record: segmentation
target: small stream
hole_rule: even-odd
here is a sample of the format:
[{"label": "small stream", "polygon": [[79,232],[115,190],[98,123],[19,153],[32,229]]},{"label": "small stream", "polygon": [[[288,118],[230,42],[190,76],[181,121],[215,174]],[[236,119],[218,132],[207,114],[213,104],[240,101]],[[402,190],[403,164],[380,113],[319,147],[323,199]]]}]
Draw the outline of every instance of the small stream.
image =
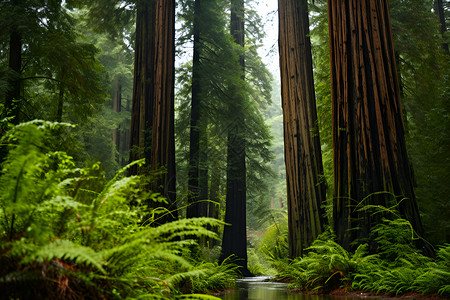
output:
[{"label": "small stream", "polygon": [[341,300],[352,300],[364,298],[367,299],[383,299],[380,297],[369,297],[363,296],[359,297],[355,296],[340,296],[318,295],[309,295],[293,293],[288,293],[287,284],[284,283],[270,282],[271,277],[250,277],[236,280],[236,285],[234,289],[226,292],[218,297],[225,300],[244,300],[248,299],[255,300],[334,300],[332,299]]}]

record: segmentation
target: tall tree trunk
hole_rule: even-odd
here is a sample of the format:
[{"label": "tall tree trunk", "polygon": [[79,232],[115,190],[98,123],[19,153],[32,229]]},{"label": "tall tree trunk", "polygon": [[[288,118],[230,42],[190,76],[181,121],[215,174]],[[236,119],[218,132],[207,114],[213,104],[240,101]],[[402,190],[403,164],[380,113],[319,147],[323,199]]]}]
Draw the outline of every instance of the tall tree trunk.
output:
[{"label": "tall tree trunk", "polygon": [[[145,157],[147,166],[153,171],[164,167],[167,171],[149,186],[152,191],[159,192],[166,197],[169,203],[166,207],[170,210],[175,210],[175,155],[174,132],[174,69],[175,49],[174,45],[175,33],[175,5],[174,0],[148,0],[137,3],[135,64],[130,142],[130,162]],[[159,221],[161,223],[177,218],[176,212]],[[129,172],[136,175],[139,169],[133,168]]]},{"label": "tall tree trunk", "polygon": [[[154,100],[154,64],[153,60],[155,53],[154,39],[155,33],[155,1],[142,1],[137,3],[136,36],[134,70],[133,96],[131,117],[130,140],[130,162],[143,158],[149,159],[150,155],[149,151],[150,147],[151,137],[150,131],[152,126],[151,119],[151,111]],[[138,174],[138,167],[136,166],[130,169],[130,174]]]},{"label": "tall tree trunk", "polygon": [[187,217],[189,218],[202,216],[199,200],[199,164],[200,142],[200,114],[201,98],[200,53],[200,27],[199,23],[202,3],[201,0],[195,0],[194,5],[193,41],[193,60],[192,79],[191,102],[190,131],[189,173],[188,184],[188,198]]},{"label": "tall tree trunk", "polygon": [[370,211],[357,209],[369,205],[391,206],[398,203],[398,209],[403,217],[410,221],[413,227],[419,235],[423,234],[421,221],[414,194],[411,170],[406,150],[399,88],[391,30],[388,0],[328,0],[328,9],[332,95],[334,170],[334,190],[333,210],[334,228],[340,242],[347,250],[356,239],[362,242],[368,238],[369,231],[377,220]]},{"label": "tall tree trunk", "polygon": [[303,252],[322,231],[324,222],[322,204],[326,199],[326,189],[324,181],[319,177],[323,175],[323,170],[316,107],[312,63],[311,45],[309,35],[309,26],[307,0],[279,0],[279,45],[284,133],[287,188],[288,218],[289,252],[291,258],[301,256]]},{"label": "tall tree trunk", "polygon": [[11,118],[10,122],[14,124],[19,124],[19,101],[21,94],[21,78],[20,78],[22,58],[22,38],[21,33],[17,28],[10,33],[9,66],[13,73],[9,81],[9,85],[5,100],[5,106],[6,116]]},{"label": "tall tree trunk", "polygon": [[[122,132],[123,133],[121,137],[121,153],[124,154],[129,153],[130,149],[130,128],[125,127]],[[121,166],[124,167],[128,162],[128,158],[124,155],[122,155],[121,162]],[[125,111],[130,112],[131,112],[130,104],[131,100],[127,99],[126,98]],[[129,118],[127,118],[124,122],[129,124],[131,123]]]},{"label": "tall tree trunk", "polygon": [[[12,72],[11,76],[8,81],[9,86],[5,96],[4,114],[2,118],[6,117],[10,118],[10,122],[14,124],[19,124],[19,102],[21,95],[21,79],[22,57],[22,43],[21,32],[16,29],[10,34],[9,63],[9,67]],[[3,162],[7,155],[8,151],[6,146],[0,145],[0,164]],[[0,137],[2,136],[3,132],[0,131]]]},{"label": "tall tree trunk", "polygon": [[[227,149],[227,176],[226,203],[225,222],[231,225],[225,226],[223,236],[221,261],[231,255],[235,255],[237,259],[236,264],[240,265],[240,270],[244,276],[251,275],[247,268],[247,248],[246,225],[246,147],[246,143],[243,132],[245,127],[242,109],[242,104],[245,99],[242,99],[242,91],[238,91],[238,87],[231,85],[230,90],[231,95],[229,110],[235,118],[230,126],[228,130]],[[230,30],[235,42],[240,46],[244,47],[244,0],[231,0],[231,25]],[[243,54],[241,51],[239,59],[241,70],[241,79],[244,79],[245,62]]]},{"label": "tall tree trunk", "polygon": [[[119,77],[117,74],[114,79],[113,86],[113,111],[117,113],[121,112],[121,86],[120,82]],[[120,164],[120,155],[116,157],[116,152],[121,150],[121,132],[120,125],[118,125],[118,127],[114,129],[113,128],[112,137],[112,141],[114,146],[113,149],[113,153],[116,161]]]},{"label": "tall tree trunk", "polygon": [[[446,22],[445,17],[444,9],[442,0],[435,0],[435,12],[439,19],[440,25],[441,23],[440,30],[441,34],[444,38],[447,30]],[[444,51],[448,54],[450,53],[448,43],[445,42],[445,40],[442,44],[442,47]]]}]

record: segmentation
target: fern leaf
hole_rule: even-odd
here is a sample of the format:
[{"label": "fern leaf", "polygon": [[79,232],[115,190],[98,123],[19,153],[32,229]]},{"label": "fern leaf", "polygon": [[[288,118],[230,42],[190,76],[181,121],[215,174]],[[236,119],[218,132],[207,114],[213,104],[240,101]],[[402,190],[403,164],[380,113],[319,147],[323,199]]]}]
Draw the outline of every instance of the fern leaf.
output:
[{"label": "fern leaf", "polygon": [[79,264],[83,264],[87,266],[92,266],[104,274],[108,273],[103,269],[103,260],[100,254],[96,252],[91,248],[79,245],[76,244],[67,240],[55,240],[39,248],[31,257],[31,259],[40,260],[51,260],[55,258],[72,260]]},{"label": "fern leaf", "polygon": [[214,296],[202,294],[190,294],[186,295],[181,295],[176,297],[176,299],[191,299],[196,300],[194,299],[201,300],[220,300],[220,298]]}]

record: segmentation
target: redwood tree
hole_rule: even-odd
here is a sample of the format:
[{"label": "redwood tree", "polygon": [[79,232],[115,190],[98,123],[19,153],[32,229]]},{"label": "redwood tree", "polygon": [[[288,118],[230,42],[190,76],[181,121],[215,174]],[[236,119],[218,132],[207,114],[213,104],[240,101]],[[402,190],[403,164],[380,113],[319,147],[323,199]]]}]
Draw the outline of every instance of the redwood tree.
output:
[{"label": "redwood tree", "polygon": [[[205,24],[201,24],[202,10],[202,6],[206,4],[200,0],[194,0],[194,6],[193,29],[193,58],[192,75],[191,98],[190,132],[189,161],[188,196],[187,217],[201,217],[206,216],[206,204],[197,200],[205,200],[205,189],[207,195],[207,182],[202,184],[200,189],[200,165],[201,153],[205,152],[205,147],[200,148],[201,140],[205,140],[206,129],[205,124],[201,124],[201,115],[202,99],[201,86],[202,82],[201,73],[201,62],[200,58],[201,54],[201,37]],[[208,170],[202,167],[203,172]]]},{"label": "redwood tree", "polygon": [[323,231],[324,220],[321,205],[326,199],[326,188],[324,182],[320,178],[323,174],[323,170],[315,98],[309,25],[307,4],[307,0],[279,0],[279,42],[282,106],[283,110],[286,172],[287,186],[289,249],[290,258],[294,258],[302,255],[302,251]]},{"label": "redwood tree", "polygon": [[[138,1],[137,6],[135,63],[130,145],[130,162],[145,157],[148,168],[152,171],[165,168],[164,174],[160,174],[150,186],[150,190],[162,193],[168,200],[167,208],[173,210],[175,198],[175,157],[174,134],[174,71],[175,49],[174,45],[175,35],[175,5],[174,0],[150,0],[148,1]],[[135,168],[130,171],[135,174],[141,171]],[[168,216],[164,221],[172,219]]]},{"label": "redwood tree", "polygon": [[355,239],[367,239],[369,231],[376,221],[370,211],[365,210],[369,205],[396,206],[402,217],[408,219],[418,234],[424,234],[414,194],[412,174],[406,151],[398,78],[396,68],[394,49],[392,41],[388,0],[328,0],[328,9],[332,98],[334,166],[334,190],[333,210],[334,228],[341,244],[348,249]]},{"label": "redwood tree", "polygon": [[[227,147],[227,166],[226,203],[225,222],[229,224],[224,229],[221,260],[233,254],[238,259],[235,263],[240,266],[240,270],[244,276],[251,275],[247,268],[247,249],[246,226],[246,145],[244,134],[244,112],[245,94],[241,87],[232,83],[229,88],[230,100],[228,108],[229,112],[229,116],[234,116],[234,122],[230,124],[228,128]],[[245,63],[243,52],[244,42],[244,0],[231,0],[231,20],[230,31],[235,43],[242,48],[238,50],[239,56],[239,61],[241,68],[241,79],[244,79]]]}]

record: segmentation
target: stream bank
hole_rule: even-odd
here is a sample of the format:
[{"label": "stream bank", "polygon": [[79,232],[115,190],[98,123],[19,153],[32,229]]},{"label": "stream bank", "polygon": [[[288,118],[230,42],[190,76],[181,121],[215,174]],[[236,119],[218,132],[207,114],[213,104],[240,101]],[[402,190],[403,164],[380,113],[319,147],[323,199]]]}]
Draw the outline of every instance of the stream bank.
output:
[{"label": "stream bank", "polygon": [[270,281],[274,278],[267,276],[263,276],[259,277],[251,277],[239,279],[236,280],[236,285],[234,289],[227,290],[218,295],[219,298],[225,300],[310,300],[348,300],[375,299],[379,300],[384,299],[392,299],[396,298],[408,300],[416,299],[437,300],[448,299],[438,295],[421,295],[416,293],[412,294],[407,294],[395,297],[387,295],[374,295],[367,293],[355,292],[347,293],[344,289],[335,291],[329,294],[323,294],[319,295],[315,294],[307,294],[286,288],[289,284],[277,282]]}]

